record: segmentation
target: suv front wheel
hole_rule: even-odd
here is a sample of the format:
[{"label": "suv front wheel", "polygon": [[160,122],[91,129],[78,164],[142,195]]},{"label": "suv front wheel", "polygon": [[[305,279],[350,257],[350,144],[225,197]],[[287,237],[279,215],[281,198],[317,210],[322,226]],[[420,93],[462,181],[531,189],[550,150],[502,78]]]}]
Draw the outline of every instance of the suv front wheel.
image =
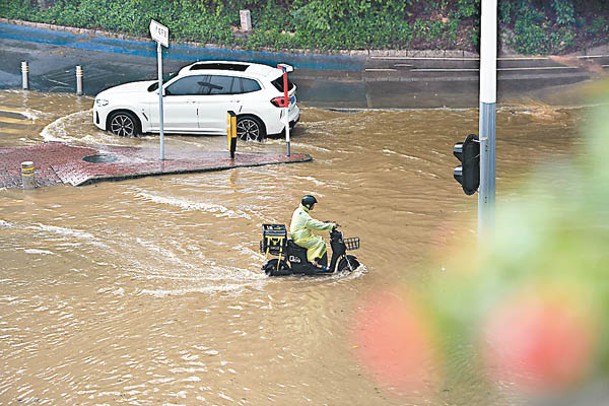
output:
[{"label": "suv front wheel", "polygon": [[119,136],[128,137],[137,137],[140,133],[140,125],[138,120],[135,115],[129,112],[125,111],[120,111],[112,114],[108,121],[108,129],[114,134]]},{"label": "suv front wheel", "polygon": [[252,116],[241,116],[237,118],[237,137],[244,141],[263,141],[266,135],[266,131],[264,125],[261,120],[256,117]]}]

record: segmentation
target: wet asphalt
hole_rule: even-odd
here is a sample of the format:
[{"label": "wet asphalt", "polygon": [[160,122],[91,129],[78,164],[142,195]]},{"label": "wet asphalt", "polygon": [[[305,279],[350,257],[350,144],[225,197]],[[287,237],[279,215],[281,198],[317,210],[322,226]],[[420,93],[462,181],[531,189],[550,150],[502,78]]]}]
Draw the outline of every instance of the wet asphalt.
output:
[{"label": "wet asphalt", "polygon": [[[277,53],[234,50],[189,45],[171,44],[163,53],[164,73],[170,73],[195,60],[242,60],[269,64],[288,63],[296,67],[290,78],[298,85],[298,96],[301,103],[309,106],[344,109],[375,108],[465,108],[478,106],[479,76],[478,56],[459,52],[354,52],[347,55],[323,55],[307,53]],[[125,82],[157,78],[156,44],[149,40],[134,40],[114,38],[100,32],[60,30],[40,26],[12,24],[0,21],[0,89],[21,89],[21,61],[29,62],[29,89],[47,92],[76,92],[75,66],[80,65],[84,72],[83,89],[85,94],[93,96],[103,89]],[[600,49],[590,53],[565,60],[540,57],[499,57],[497,65],[497,98],[499,103],[537,100],[559,104],[568,104],[555,93],[569,86],[579,84],[609,72],[609,56]],[[590,70],[590,63],[597,68]]]}]

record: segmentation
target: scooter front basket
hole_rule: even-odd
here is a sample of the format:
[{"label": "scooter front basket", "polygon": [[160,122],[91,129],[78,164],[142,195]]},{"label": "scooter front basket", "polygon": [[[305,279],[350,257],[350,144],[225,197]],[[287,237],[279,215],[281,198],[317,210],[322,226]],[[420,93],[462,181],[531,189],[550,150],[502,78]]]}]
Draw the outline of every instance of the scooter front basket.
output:
[{"label": "scooter front basket", "polygon": [[360,248],[360,238],[358,237],[352,237],[348,238],[344,238],[344,242],[347,250],[355,250]]}]

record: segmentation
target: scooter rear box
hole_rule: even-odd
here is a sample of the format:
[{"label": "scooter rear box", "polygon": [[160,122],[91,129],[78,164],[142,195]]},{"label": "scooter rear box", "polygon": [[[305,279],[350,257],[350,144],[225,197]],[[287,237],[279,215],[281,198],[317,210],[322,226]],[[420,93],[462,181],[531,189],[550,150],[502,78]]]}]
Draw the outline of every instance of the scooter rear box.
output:
[{"label": "scooter rear box", "polygon": [[285,224],[263,224],[263,239],[261,242],[261,253],[268,253],[272,255],[279,255],[285,251],[285,247],[287,242],[287,232]]}]

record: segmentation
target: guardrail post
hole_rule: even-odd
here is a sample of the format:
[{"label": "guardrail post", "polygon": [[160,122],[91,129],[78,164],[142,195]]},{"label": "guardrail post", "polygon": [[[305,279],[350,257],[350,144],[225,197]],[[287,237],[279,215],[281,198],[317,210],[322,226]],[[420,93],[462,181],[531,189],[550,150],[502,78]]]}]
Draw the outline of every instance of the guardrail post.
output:
[{"label": "guardrail post", "polygon": [[76,92],[79,96],[83,95],[83,76],[84,76],[82,68],[79,64],[76,67]]},{"label": "guardrail post", "polygon": [[27,190],[36,189],[35,173],[35,169],[34,162],[30,161],[21,162],[21,171],[22,185],[23,189]]},{"label": "guardrail post", "polygon": [[29,90],[29,77],[28,79],[29,73],[29,69],[28,62],[26,61],[22,61],[21,63],[22,83],[22,89],[25,90]]}]

